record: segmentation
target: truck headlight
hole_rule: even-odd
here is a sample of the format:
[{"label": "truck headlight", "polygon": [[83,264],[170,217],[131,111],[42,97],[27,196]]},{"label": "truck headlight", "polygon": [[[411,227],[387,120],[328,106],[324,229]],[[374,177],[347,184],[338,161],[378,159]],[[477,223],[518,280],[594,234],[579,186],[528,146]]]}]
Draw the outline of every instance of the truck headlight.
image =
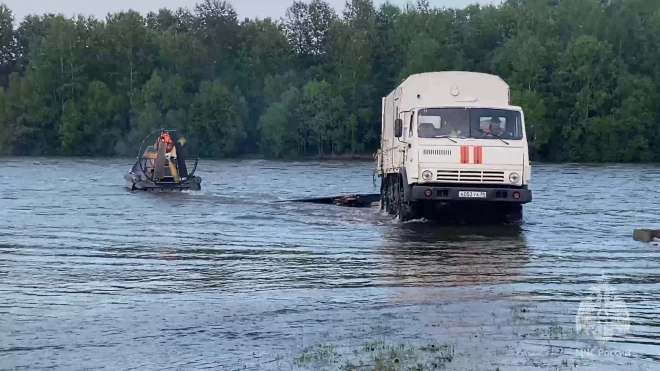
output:
[{"label": "truck headlight", "polygon": [[432,172],[427,170],[422,173],[422,178],[427,181],[432,179]]},{"label": "truck headlight", "polygon": [[515,183],[518,182],[519,178],[519,174],[518,174],[514,172],[509,175],[509,179],[511,183]]}]

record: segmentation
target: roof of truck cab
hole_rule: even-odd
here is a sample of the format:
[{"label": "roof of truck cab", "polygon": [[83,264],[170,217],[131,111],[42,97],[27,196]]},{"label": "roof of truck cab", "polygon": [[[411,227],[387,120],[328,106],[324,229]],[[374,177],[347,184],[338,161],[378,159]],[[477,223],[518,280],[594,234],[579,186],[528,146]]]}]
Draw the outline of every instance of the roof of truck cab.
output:
[{"label": "roof of truck cab", "polygon": [[450,71],[433,71],[417,73],[409,75],[406,79],[411,78],[418,76],[439,75],[472,75],[476,76],[478,75],[491,77],[499,79],[503,81],[500,76],[493,74],[481,72],[469,71],[452,70]]},{"label": "roof of truck cab", "polygon": [[406,81],[428,78],[434,76],[450,79],[453,77],[467,77],[465,76],[484,78],[496,80],[507,85],[506,81],[499,76],[498,75],[480,72],[462,71],[437,71],[433,72],[426,72],[409,75],[408,77],[401,81],[400,86],[404,86]]},{"label": "roof of truck cab", "polygon": [[441,105],[468,105],[481,104],[490,106],[495,105],[506,105],[510,103],[510,87],[500,76],[485,73],[461,71],[444,71],[442,72],[429,72],[411,75],[405,80],[393,91],[388,95],[395,100],[400,100],[401,109],[409,109],[414,106],[419,106],[436,104]]},{"label": "roof of truck cab", "polygon": [[508,105],[486,104],[473,103],[459,102],[455,102],[457,103],[439,105],[437,106],[422,106],[414,107],[414,109],[422,109],[445,108],[473,108],[496,109],[503,109],[508,110],[523,111],[522,107],[513,105]]}]

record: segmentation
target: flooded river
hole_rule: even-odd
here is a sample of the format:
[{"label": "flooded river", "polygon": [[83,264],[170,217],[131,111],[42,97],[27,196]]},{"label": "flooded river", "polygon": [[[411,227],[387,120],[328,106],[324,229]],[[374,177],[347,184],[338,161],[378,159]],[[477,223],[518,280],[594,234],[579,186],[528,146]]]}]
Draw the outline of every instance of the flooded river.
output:
[{"label": "flooded river", "polygon": [[[201,192],[152,195],[125,191],[123,176],[133,160],[4,158],[0,165],[0,369],[118,370],[211,369],[241,370],[342,369],[383,369],[421,365],[420,369],[511,370],[542,369],[627,370],[657,370],[660,356],[660,247],[632,241],[633,228],[660,227],[658,210],[660,167],[625,165],[611,166],[535,165],[532,176],[533,202],[525,207],[524,222],[519,226],[447,228],[427,221],[400,223],[374,209],[355,209],[324,205],[273,202],[280,199],[352,193],[374,193],[373,163],[291,163],[260,161],[201,161],[197,172],[203,179]],[[610,319],[628,319],[629,327],[600,343],[591,335],[576,334],[576,315],[599,284],[610,284]]]}]

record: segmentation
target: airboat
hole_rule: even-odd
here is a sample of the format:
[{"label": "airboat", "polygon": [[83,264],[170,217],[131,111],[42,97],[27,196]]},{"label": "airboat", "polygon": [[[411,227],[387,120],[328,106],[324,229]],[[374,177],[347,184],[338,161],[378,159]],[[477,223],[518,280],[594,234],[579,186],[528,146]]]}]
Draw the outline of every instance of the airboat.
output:
[{"label": "airboat", "polygon": [[[195,159],[192,170],[188,172],[183,147],[186,141],[182,136],[178,136],[176,130],[159,129],[147,135],[141,143],[136,162],[129,172],[125,174],[126,186],[131,191],[139,190],[156,192],[167,191],[184,191],[188,190],[197,191],[201,190],[201,178],[194,175],[199,158]],[[145,143],[155,143],[145,148]],[[147,142],[151,138],[155,142]]]}]

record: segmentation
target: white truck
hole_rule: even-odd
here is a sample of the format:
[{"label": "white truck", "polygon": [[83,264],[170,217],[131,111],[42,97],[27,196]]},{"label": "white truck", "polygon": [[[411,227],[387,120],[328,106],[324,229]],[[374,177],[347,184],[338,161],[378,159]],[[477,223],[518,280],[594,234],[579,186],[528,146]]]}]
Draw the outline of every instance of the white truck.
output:
[{"label": "white truck", "polygon": [[381,181],[381,208],[403,221],[423,217],[438,219],[458,217],[464,212],[473,215],[500,216],[516,221],[522,219],[522,205],[532,201],[532,192],[528,189],[531,173],[523,110],[519,107],[510,105],[509,85],[498,76],[482,73],[454,71],[415,74],[410,76],[386,97],[382,98],[382,123],[381,146],[377,153],[377,171]]}]

